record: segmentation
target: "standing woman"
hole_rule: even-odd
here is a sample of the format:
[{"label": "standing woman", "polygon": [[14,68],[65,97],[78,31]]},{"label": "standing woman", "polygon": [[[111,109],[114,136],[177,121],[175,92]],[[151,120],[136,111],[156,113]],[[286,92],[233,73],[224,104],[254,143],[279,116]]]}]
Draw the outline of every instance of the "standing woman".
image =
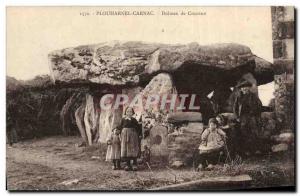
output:
[{"label": "standing woman", "polygon": [[[121,132],[121,159],[127,163],[125,170],[127,171],[131,170],[136,171],[137,169],[137,159],[140,149],[140,144],[139,140],[140,140],[142,135],[142,131],[141,127],[133,116],[135,114],[133,108],[129,107],[127,107],[125,111],[125,114],[123,118],[122,117],[121,125],[117,127]],[[133,163],[131,166],[131,161],[133,161]]]}]

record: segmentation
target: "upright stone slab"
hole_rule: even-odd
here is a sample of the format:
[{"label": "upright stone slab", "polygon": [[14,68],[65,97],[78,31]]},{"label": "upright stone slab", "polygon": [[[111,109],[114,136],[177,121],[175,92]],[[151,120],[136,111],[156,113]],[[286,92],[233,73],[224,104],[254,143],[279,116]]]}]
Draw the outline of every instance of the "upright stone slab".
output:
[{"label": "upright stone slab", "polygon": [[151,156],[156,157],[167,157],[168,155],[168,132],[167,127],[159,125],[155,126],[150,130],[150,144]]},{"label": "upright stone slab", "polygon": [[96,110],[94,103],[94,98],[91,94],[87,94],[86,97],[86,103],[85,108],[84,119],[85,129],[88,141],[88,145],[92,145],[92,144],[95,140],[97,136],[97,126],[99,118],[99,111]]},{"label": "upright stone slab", "polygon": [[[147,105],[147,101],[148,97],[150,99],[149,104],[149,108],[145,109],[145,111],[154,113],[157,112],[161,112],[165,114],[165,115],[169,113],[169,112],[173,112],[175,107],[179,106],[179,101],[180,100],[176,99],[174,108],[170,108],[170,104],[166,104],[165,107],[161,108],[161,104],[163,96],[167,96],[168,100],[171,99],[172,94],[173,95],[177,95],[177,91],[171,75],[167,73],[161,73],[152,78],[152,79],[143,90],[141,94],[143,98],[143,102],[145,106]],[[160,99],[158,103],[156,104],[150,104],[152,99],[154,100],[157,95]]]},{"label": "upright stone slab", "polygon": [[106,143],[106,140],[110,132],[115,128],[121,123],[122,115],[122,108],[118,108],[118,109],[105,110],[101,110],[99,120],[99,125],[98,129],[99,133],[99,138],[98,142],[102,143]]},{"label": "upright stone slab", "polygon": [[[135,98],[141,93],[142,89],[141,87],[131,87],[133,88],[128,88],[122,89],[122,94],[128,96],[128,103],[124,104],[123,107],[123,115],[126,109],[131,103],[134,99]],[[137,105],[133,107],[135,114],[135,116],[133,117],[137,118],[138,121],[143,112],[143,107],[142,107],[137,104]]]}]

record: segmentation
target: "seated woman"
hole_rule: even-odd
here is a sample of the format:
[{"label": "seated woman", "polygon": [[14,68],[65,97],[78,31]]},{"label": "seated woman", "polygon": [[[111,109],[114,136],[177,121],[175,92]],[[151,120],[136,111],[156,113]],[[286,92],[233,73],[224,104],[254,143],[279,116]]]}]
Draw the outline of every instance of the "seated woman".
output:
[{"label": "seated woman", "polygon": [[205,129],[201,137],[201,143],[199,147],[197,155],[194,158],[194,167],[195,167],[200,170],[205,168],[210,169],[213,167],[213,164],[217,164],[220,159],[221,156],[225,154],[224,151],[226,133],[221,130],[218,126],[217,120],[215,118],[211,118],[210,120],[209,118],[209,128]]}]

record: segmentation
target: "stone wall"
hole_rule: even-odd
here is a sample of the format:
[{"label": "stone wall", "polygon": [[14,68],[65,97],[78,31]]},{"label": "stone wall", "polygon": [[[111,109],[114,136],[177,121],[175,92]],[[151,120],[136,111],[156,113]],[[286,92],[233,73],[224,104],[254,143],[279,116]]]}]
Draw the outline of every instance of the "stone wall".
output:
[{"label": "stone wall", "polygon": [[294,42],[295,44],[294,35],[294,7],[288,7],[278,6],[271,8],[272,18],[272,31],[273,47],[274,69],[275,77],[274,75],[275,89],[275,110],[277,123],[277,127],[281,130],[294,130],[294,69]]},{"label": "stone wall", "polygon": [[169,124],[170,123],[176,127],[173,133],[168,134],[168,149],[169,153],[168,158],[169,165],[172,167],[177,168],[184,166],[188,166],[192,165],[193,161],[193,154],[195,150],[199,147],[201,140],[201,136],[203,129],[202,117],[201,113],[193,112],[175,112],[177,113],[170,114],[167,119]]}]

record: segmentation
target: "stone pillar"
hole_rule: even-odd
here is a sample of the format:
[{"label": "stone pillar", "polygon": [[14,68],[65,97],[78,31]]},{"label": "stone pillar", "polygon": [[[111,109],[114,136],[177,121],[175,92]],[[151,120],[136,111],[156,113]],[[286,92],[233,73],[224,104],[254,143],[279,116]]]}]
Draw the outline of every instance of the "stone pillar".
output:
[{"label": "stone pillar", "polygon": [[286,130],[294,130],[294,64],[294,11],[295,13],[294,7],[287,6],[289,7],[277,6],[279,7],[271,7],[272,19],[272,28],[273,50],[274,66],[275,78],[274,76],[275,84],[275,110],[277,123],[278,127],[282,132],[286,132]]}]

